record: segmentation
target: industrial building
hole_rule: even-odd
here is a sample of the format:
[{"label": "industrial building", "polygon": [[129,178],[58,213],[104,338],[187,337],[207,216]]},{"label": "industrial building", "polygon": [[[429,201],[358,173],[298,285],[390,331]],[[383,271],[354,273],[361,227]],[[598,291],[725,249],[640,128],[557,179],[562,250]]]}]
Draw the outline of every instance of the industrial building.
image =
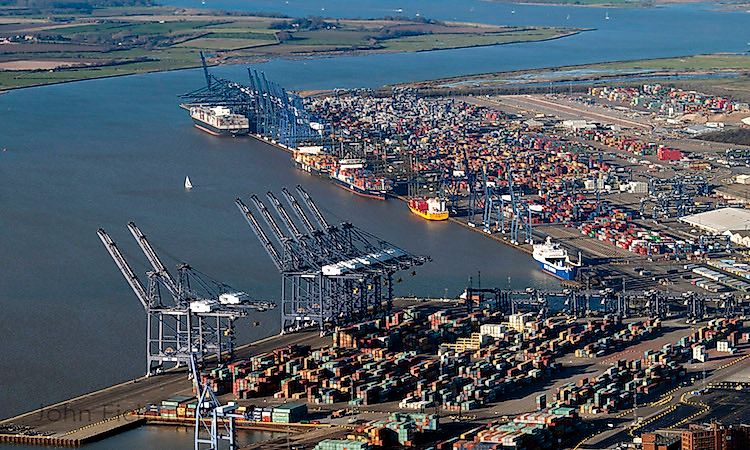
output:
[{"label": "industrial building", "polygon": [[688,430],[683,431],[681,436],[682,446],[682,450],[742,450],[750,448],[750,426],[745,425],[733,426],[725,426],[714,422],[708,425],[691,424]]},{"label": "industrial building", "polygon": [[681,446],[681,441],[680,436],[667,436],[654,433],[644,433],[641,437],[643,450],[680,450]]},{"label": "industrial building", "polygon": [[686,216],[680,218],[681,221],[695,227],[713,234],[722,234],[728,231],[737,231],[750,229],[750,210],[739,208],[728,207]]}]

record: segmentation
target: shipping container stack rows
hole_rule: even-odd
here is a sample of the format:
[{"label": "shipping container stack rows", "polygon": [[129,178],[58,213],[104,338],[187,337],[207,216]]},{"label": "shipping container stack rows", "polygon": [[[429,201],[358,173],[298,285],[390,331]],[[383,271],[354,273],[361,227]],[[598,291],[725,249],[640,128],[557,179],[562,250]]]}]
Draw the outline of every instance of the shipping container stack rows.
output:
[{"label": "shipping container stack rows", "polygon": [[672,344],[666,344],[659,350],[646,350],[640,358],[631,360],[620,359],[603,373],[593,378],[586,377],[559,387],[552,405],[574,407],[582,414],[596,415],[602,413],[610,413],[633,407],[636,402],[640,404],[667,390],[686,376],[687,372],[684,364],[694,361],[694,348],[705,348],[721,340],[726,340],[730,346],[736,345],[738,333],[742,326],[742,320],[721,318],[713,320]]},{"label": "shipping container stack rows", "polygon": [[[618,206],[614,194],[621,192],[640,194],[642,198],[650,195],[646,181],[634,181],[631,174],[611,165],[602,158],[602,152],[595,144],[626,151],[635,156],[656,155],[660,160],[679,165],[675,169],[705,170],[705,161],[682,150],[628,136],[603,128],[571,130],[546,126],[541,129],[527,121],[500,111],[447,98],[420,98],[403,91],[396,91],[390,96],[376,97],[358,93],[308,99],[308,108],[334,126],[331,147],[337,148],[344,142],[358,142],[375,158],[384,162],[384,176],[398,178],[399,174],[422,180],[425,188],[444,193],[451,202],[450,210],[465,211],[471,189],[478,194],[475,213],[481,214],[487,200],[483,198],[485,182],[496,193],[508,193],[508,179],[512,178],[514,187],[521,195],[516,197],[529,213],[528,221],[534,226],[542,224],[574,226],[586,235],[631,252],[634,257],[658,256],[665,259],[705,256],[705,250],[689,239],[677,239],[646,228],[636,220],[634,205]],[[499,207],[508,227],[514,211],[508,197]],[[500,219],[484,225],[492,232],[501,231]],[[331,155],[324,153],[323,160],[331,159]]]},{"label": "shipping container stack rows", "polygon": [[557,407],[547,409],[537,412],[518,415],[511,420],[494,422],[478,431],[472,439],[459,439],[451,443],[451,449],[456,450],[525,450],[547,448],[565,448],[564,443],[569,441],[581,427],[581,420],[573,408]]},{"label": "shipping container stack rows", "polygon": [[[556,135],[537,133],[522,121],[516,120],[501,112],[448,99],[419,98],[402,94],[382,98],[352,95],[312,99],[308,107],[333,124],[338,133],[332,139],[344,142],[363,142],[378,158],[391,163],[390,173],[408,165],[413,177],[430,177],[436,174],[441,188],[449,194],[468,194],[468,169],[479,181],[485,172],[488,183],[500,187],[507,185],[507,170],[512,170],[515,186],[530,194],[529,201],[540,206],[532,220],[539,222],[561,223],[589,216],[594,209],[583,196],[575,196],[572,192],[572,184],[584,188],[583,180],[597,180],[607,176],[610,168],[598,160],[595,152],[587,146],[563,139]],[[320,156],[322,161],[330,156]]]},{"label": "shipping container stack rows", "polygon": [[660,115],[668,117],[674,117],[686,114],[700,114],[704,115],[735,112],[736,111],[750,111],[750,105],[745,102],[735,101],[729,98],[657,84],[644,84],[638,87],[626,87],[610,86],[590,88],[588,94],[593,97],[606,100],[613,103],[617,103],[656,112]]},{"label": "shipping container stack rows", "polygon": [[566,353],[585,358],[602,357],[659,334],[660,321],[653,319],[642,322],[624,323],[615,315],[583,322],[560,316],[542,320],[533,318],[520,322],[488,310],[467,314],[464,308],[448,308],[431,311],[424,308],[414,308],[408,311],[399,311],[383,320],[375,320],[337,329],[332,338],[332,346],[315,349],[305,346],[291,346],[255,356],[247,360],[230,364],[227,368],[204,375],[207,383],[216,383],[215,375],[225,378],[214,386],[230,391],[235,399],[248,399],[273,396],[276,401],[294,401],[317,405],[345,405],[351,408],[394,402],[400,410],[422,410],[437,406],[448,412],[472,411],[503,400],[510,394],[528,386],[538,386],[561,369],[561,363],[557,359]]},{"label": "shipping container stack rows", "polygon": [[[565,441],[580,427],[582,417],[614,413],[648,401],[671,388],[688,375],[687,364],[710,359],[706,347],[730,353],[749,337],[740,319],[717,318],[695,327],[685,337],[656,349],[647,349],[636,359],[620,359],[610,364],[600,358],[658,336],[662,324],[656,319],[625,323],[617,316],[582,321],[562,316],[539,319],[525,312],[507,316],[487,309],[467,314],[465,308],[424,306],[395,312],[384,319],[365,322],[336,330],[331,345],[316,349],[301,345],[287,346],[202,373],[201,378],[214,389],[241,402],[236,412],[245,416],[238,425],[266,424],[319,423],[308,415],[308,405],[331,405],[332,410],[343,408],[355,412],[365,406],[389,403],[378,418],[359,421],[348,430],[347,439],[320,441],[319,449],[413,447],[434,436],[439,427],[438,415],[424,412],[436,406],[441,412],[462,414],[507,400],[526,387],[538,390],[561,368],[561,357],[599,358],[600,373],[562,384],[549,394],[536,395],[536,411],[491,423],[442,443],[442,448],[511,448],[515,450],[550,447]],[[196,397],[176,396],[144,408],[142,414],[155,420],[189,420],[195,417]],[[478,347],[459,350],[444,344],[479,335]]]},{"label": "shipping container stack rows", "polygon": [[[245,417],[237,423],[241,424],[249,422],[284,424],[299,423],[307,419],[308,410],[306,403],[287,403],[272,407],[248,406],[239,406],[235,412]],[[197,403],[197,397],[181,396],[174,396],[162,401],[158,404],[147,405],[143,410],[142,414],[150,418],[173,419],[194,419]]]}]

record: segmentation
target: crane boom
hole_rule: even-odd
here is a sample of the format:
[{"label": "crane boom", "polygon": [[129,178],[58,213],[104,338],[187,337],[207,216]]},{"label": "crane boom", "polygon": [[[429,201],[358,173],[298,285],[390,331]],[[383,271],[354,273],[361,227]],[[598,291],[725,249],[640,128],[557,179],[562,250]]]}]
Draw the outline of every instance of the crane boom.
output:
[{"label": "crane boom", "polygon": [[290,192],[286,188],[282,188],[282,192],[285,197],[287,201],[291,206],[297,216],[303,223],[309,234],[317,230],[310,220],[305,214],[304,211],[299,203],[296,198],[292,196]]},{"label": "crane boom", "polygon": [[157,274],[161,277],[166,287],[175,298],[177,298],[179,294],[179,289],[175,280],[163,264],[148,240],[143,233],[134,222],[128,222],[128,228],[151,265],[155,272]]},{"label": "crane boom", "polygon": [[201,62],[207,86],[210,90],[212,87],[212,83],[211,76],[209,73],[205,57],[203,51],[200,51],[200,54]]},{"label": "crane boom", "polygon": [[236,198],[235,203],[263,245],[267,253],[268,253],[277,269],[282,270],[281,258],[278,252],[271,242],[264,230],[263,230],[255,217],[247,206],[243,203],[241,199]]},{"label": "crane boom", "polygon": [[250,198],[256,207],[260,212],[264,220],[272,230],[276,238],[279,242],[283,244],[287,239],[277,222],[276,222],[263,202],[254,194]]},{"label": "crane boom", "polygon": [[308,207],[313,213],[316,219],[325,231],[330,228],[330,224],[328,222],[322,214],[317,206],[308,193],[303,189],[301,185],[298,185],[296,188],[297,192],[301,195],[304,201]]},{"label": "crane boom", "polygon": [[281,218],[287,228],[292,234],[295,240],[299,240],[302,236],[302,234],[297,226],[291,218],[281,202],[279,200],[272,192],[268,191],[267,196],[272,205],[278,214]]},{"label": "crane boom", "polygon": [[123,256],[116,244],[106,232],[103,228],[99,228],[97,234],[122,274],[144,308],[148,310],[149,300],[146,290],[132,269]]}]

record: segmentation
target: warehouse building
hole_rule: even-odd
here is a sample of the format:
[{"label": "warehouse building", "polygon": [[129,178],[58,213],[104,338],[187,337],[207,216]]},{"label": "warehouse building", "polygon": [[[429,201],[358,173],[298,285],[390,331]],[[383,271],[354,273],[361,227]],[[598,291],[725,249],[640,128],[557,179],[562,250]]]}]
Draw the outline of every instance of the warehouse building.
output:
[{"label": "warehouse building", "polygon": [[645,433],[641,436],[642,442],[642,450],[681,450],[681,441],[680,436],[667,436],[654,433]]},{"label": "warehouse building", "polygon": [[718,235],[730,231],[750,230],[750,210],[741,208],[731,208],[727,207],[691,215],[680,218],[681,221],[699,229]]}]

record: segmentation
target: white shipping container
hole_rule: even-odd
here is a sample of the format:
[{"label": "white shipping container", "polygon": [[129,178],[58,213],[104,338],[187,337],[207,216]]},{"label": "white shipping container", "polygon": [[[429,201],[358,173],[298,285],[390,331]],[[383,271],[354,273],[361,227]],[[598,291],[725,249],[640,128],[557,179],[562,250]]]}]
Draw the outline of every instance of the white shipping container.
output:
[{"label": "white shipping container", "polygon": [[506,331],[506,327],[501,324],[483,324],[480,328],[480,334],[483,335],[498,338],[502,337]]}]

